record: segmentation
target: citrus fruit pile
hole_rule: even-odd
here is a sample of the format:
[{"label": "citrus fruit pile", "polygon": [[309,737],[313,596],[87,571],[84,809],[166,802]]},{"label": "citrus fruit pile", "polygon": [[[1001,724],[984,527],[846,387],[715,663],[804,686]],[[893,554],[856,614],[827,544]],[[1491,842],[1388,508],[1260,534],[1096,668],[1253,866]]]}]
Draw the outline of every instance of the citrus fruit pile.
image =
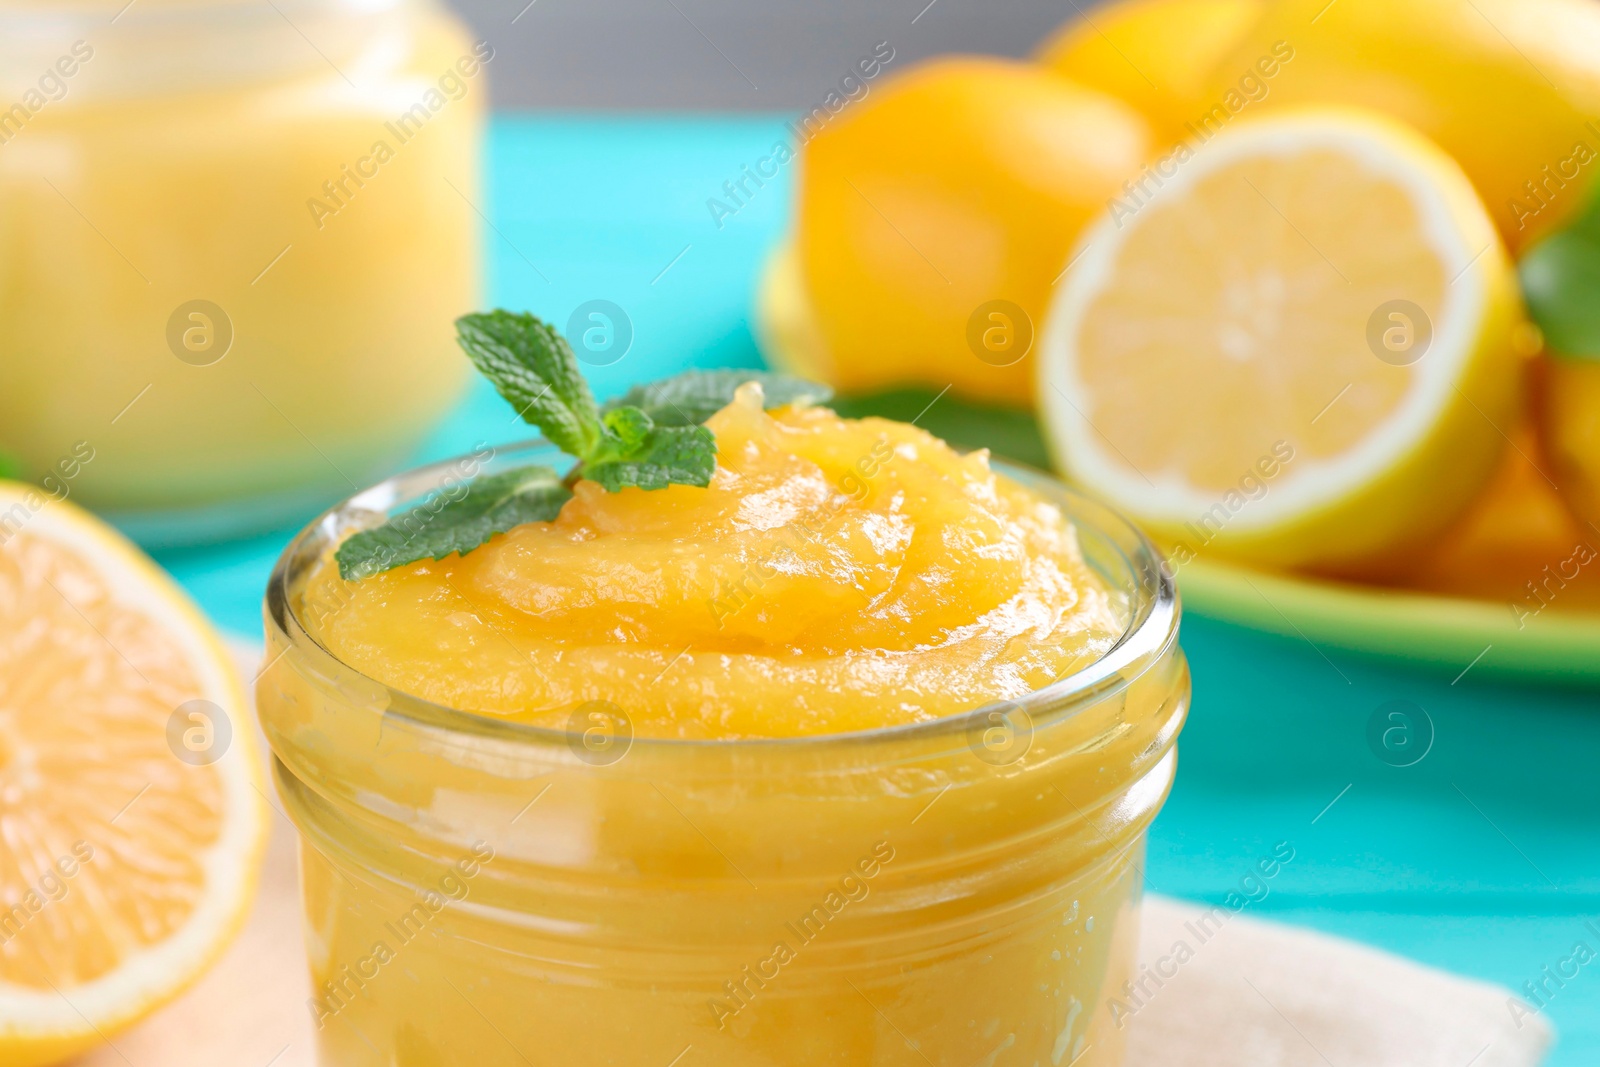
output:
[{"label": "citrus fruit pile", "polygon": [[1037,420],[1051,464],[1071,480],[1136,517],[1164,543],[1176,568],[1201,557],[1484,596],[1514,592],[1544,565],[1600,535],[1600,209],[1592,211],[1600,144],[1600,4],[1579,0],[1121,0],[1089,9],[1025,62],[947,57],[902,72],[816,130],[802,151],[793,239],[773,257],[757,311],[772,358],[835,385],[849,405],[917,393],[967,411]]}]

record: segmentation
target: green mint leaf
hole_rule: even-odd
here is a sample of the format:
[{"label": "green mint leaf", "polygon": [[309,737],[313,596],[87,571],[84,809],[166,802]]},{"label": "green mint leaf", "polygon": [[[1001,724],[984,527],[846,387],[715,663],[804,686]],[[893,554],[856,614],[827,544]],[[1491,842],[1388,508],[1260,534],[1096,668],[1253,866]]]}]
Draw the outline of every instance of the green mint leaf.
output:
[{"label": "green mint leaf", "polygon": [[1554,354],[1575,358],[1600,359],[1600,232],[1592,232],[1583,218],[1577,224],[1534,245],[1517,267],[1530,315],[1543,333],[1546,343]]},{"label": "green mint leaf", "polygon": [[607,410],[602,420],[608,432],[608,438],[615,446],[619,454],[631,454],[643,447],[655,427],[654,419],[637,407],[624,406]]},{"label": "green mint leaf", "polygon": [[626,393],[606,403],[602,410],[608,413],[626,406],[639,408],[661,427],[697,426],[732,401],[737,387],[752,381],[762,384],[767,409],[803,402],[822,403],[832,398],[832,390],[824,385],[777,373],[749,370],[719,369],[715,370],[693,370],[646,385],[635,386]]},{"label": "green mint leaf", "polygon": [[455,493],[439,493],[376,528],[355,533],[335,552],[342,578],[354,580],[420,560],[470,552],[494,536],[531,521],[553,521],[572,494],[571,485],[581,478],[591,479],[611,493],[630,487],[653,491],[675,484],[707,487],[716,468],[716,441],[702,422],[731,401],[737,388],[750,380],[762,383],[768,408],[830,399],[828,387],[781,375],[752,371],[693,371],[634,390],[598,409],[569,344],[555,329],[531,314],[497,310],[463,316],[456,321],[459,345],[500,394],[550,442],[579,461],[564,479],[549,467],[531,466],[478,478]]},{"label": "green mint leaf", "polygon": [[716,449],[714,435],[703,426],[657,426],[649,414],[636,406],[613,406],[603,417],[605,431],[603,440],[576,473],[598,483],[612,493],[626,487],[654,490],[673,484],[707,485],[715,468]]},{"label": "green mint leaf", "polygon": [[336,556],[342,579],[356,580],[425,558],[441,559],[453,553],[467,554],[496,535],[532,521],[552,521],[572,494],[554,469],[538,464],[482,476],[460,487],[455,495],[447,491],[436,493],[420,504],[388,520],[383,525],[354,534],[339,546]]},{"label": "green mint leaf", "polygon": [[1600,241],[1600,188],[1591,192],[1588,204],[1569,221],[1568,225],[1564,228],[1565,232],[1573,232],[1580,233],[1595,241]]},{"label": "green mint leaf", "polygon": [[684,484],[702,487],[708,485],[715,469],[716,453],[715,439],[710,430],[702,426],[658,426],[651,429],[647,437],[627,453],[583,466],[582,476],[598,483],[611,493],[630,486],[650,490],[662,489],[673,484]]},{"label": "green mint leaf", "polygon": [[459,343],[478,368],[525,421],[537,427],[548,441],[577,458],[587,458],[604,433],[596,405],[570,346],[557,330],[530,314],[497,310],[460,317],[456,323]]}]

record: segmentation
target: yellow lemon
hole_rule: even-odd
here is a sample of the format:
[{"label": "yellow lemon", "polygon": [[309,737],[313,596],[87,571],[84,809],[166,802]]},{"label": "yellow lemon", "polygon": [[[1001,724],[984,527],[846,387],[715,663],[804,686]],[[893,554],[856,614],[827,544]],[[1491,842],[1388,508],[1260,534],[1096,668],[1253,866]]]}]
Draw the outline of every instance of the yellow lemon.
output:
[{"label": "yellow lemon", "polygon": [[[1589,568],[1600,540],[1580,523],[1567,508],[1532,427],[1525,424],[1510,431],[1510,444],[1490,481],[1460,520],[1442,534],[1434,548],[1421,558],[1416,572],[1406,577],[1408,585],[1443,593],[1506,601],[1520,620],[1538,612],[1546,601],[1560,600],[1563,607],[1592,606],[1600,589],[1600,568]],[[1574,586],[1584,570],[1581,590]]]},{"label": "yellow lemon", "polygon": [[[1217,66],[1212,93],[1223,99],[1214,121],[1227,122],[1233,114],[1309,104],[1355,105],[1385,112],[1414,126],[1454,157],[1475,185],[1510,248],[1516,252],[1585,203],[1600,161],[1600,4],[1587,0],[1286,0],[1273,6],[1229,59]],[[1275,47],[1293,50],[1259,100],[1230,94],[1233,70],[1271,53]]]},{"label": "yellow lemon", "polygon": [[1214,83],[1213,70],[1231,54],[1265,9],[1265,0],[1117,0],[1091,8],[1072,20],[1041,46],[1036,58],[1042,65],[1079,83],[1116,97],[1139,109],[1159,135],[1168,140],[1186,136],[1186,124],[1197,120],[1217,101],[1206,98]]},{"label": "yellow lemon", "polygon": [[95,1045],[177,995],[217,957],[244,921],[253,892],[266,830],[255,746],[240,680],[213,630],[174,583],[120,535],[76,507],[16,483],[0,482],[0,813],[6,831],[0,837],[0,1063],[15,1067],[53,1063]]},{"label": "yellow lemon", "polygon": [[1521,310],[1508,258],[1480,201],[1458,166],[1414,132],[1373,114],[1320,110],[1237,124],[1183,160],[1142,205],[1092,226],[1056,299],[1042,336],[1039,364],[1043,421],[1059,467],[1080,484],[1129,511],[1169,542],[1178,563],[1210,551],[1268,564],[1361,574],[1386,569],[1461,514],[1493,470],[1519,402],[1517,336]]},{"label": "yellow lemon", "polygon": [[784,242],[769,256],[757,287],[754,309],[754,330],[758,345],[768,362],[809,380],[823,381],[834,374],[814,312],[807,298],[793,242]]},{"label": "yellow lemon", "polygon": [[817,131],[802,151],[797,206],[795,270],[815,320],[815,344],[807,370],[848,394],[915,382],[981,399],[1026,403],[1033,394],[1032,350],[1036,327],[1080,230],[1145,160],[1150,141],[1145,122],[1128,106],[1028,64],[977,58],[953,58],[927,63],[879,87]]},{"label": "yellow lemon", "polygon": [[1600,546],[1600,361],[1589,358],[1554,356],[1549,360],[1542,391],[1541,418],[1544,446],[1551,458],[1555,480],[1560,484],[1563,494],[1582,523],[1582,535]]}]

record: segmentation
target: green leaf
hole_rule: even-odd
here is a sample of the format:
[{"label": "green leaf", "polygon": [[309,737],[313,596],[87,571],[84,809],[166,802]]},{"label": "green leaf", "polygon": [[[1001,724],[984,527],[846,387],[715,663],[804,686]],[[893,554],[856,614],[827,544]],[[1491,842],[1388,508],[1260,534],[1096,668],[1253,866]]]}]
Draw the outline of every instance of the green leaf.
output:
[{"label": "green leaf", "polygon": [[1551,352],[1567,357],[1600,359],[1600,233],[1588,232],[1584,218],[1572,227],[1540,242],[1527,253],[1519,264],[1519,273],[1530,315],[1543,333]]},{"label": "green leaf", "polygon": [[727,404],[740,384],[761,380],[770,406],[828,398],[827,388],[787,377],[748,371],[693,372],[633,390],[627,396],[598,409],[569,344],[555,329],[531,314],[497,310],[458,318],[458,341],[477,367],[524,420],[537,427],[546,439],[579,461],[564,479],[548,466],[526,467],[476,479],[456,495],[440,493],[376,528],[351,535],[336,552],[341,575],[350,581],[422,559],[469,552],[495,535],[527,522],[556,519],[578,478],[589,478],[611,493],[630,487],[653,491],[675,484],[708,486],[716,466],[715,436],[699,422]]},{"label": "green leaf", "polygon": [[714,435],[703,426],[657,426],[649,414],[635,406],[615,406],[603,415],[604,438],[576,473],[598,483],[612,493],[629,486],[652,491],[673,484],[707,485],[715,468],[716,449]]},{"label": "green leaf", "polygon": [[341,576],[348,581],[358,579],[425,558],[441,559],[453,553],[466,554],[495,535],[532,521],[553,521],[572,494],[554,469],[537,464],[483,476],[465,484],[456,495],[444,490],[375,528],[358,532],[342,543],[336,553]]},{"label": "green leaf", "polygon": [[649,384],[635,386],[626,393],[606,403],[602,410],[609,412],[626,406],[637,407],[647,414],[657,426],[697,426],[732,401],[738,387],[750,381],[761,383],[765,396],[764,408],[770,409],[803,402],[820,403],[828,401],[833,395],[829,386],[782,374],[752,370],[720,369],[716,370],[693,370]]},{"label": "green leaf", "polygon": [[655,490],[674,484],[684,484],[702,487],[708,485],[715,469],[716,451],[714,434],[704,426],[653,427],[647,438],[634,450],[617,458],[586,465],[582,468],[582,476],[601,484],[607,491],[614,492],[627,487]]},{"label": "green leaf", "polygon": [[22,466],[20,460],[11,453],[0,447],[0,479],[20,480],[22,476]]},{"label": "green leaf", "polygon": [[1589,202],[1582,211],[1573,217],[1565,228],[1565,232],[1581,233],[1593,241],[1600,241],[1600,188],[1591,191]]},{"label": "green leaf", "polygon": [[654,420],[642,410],[636,407],[627,406],[608,410],[602,418],[610,439],[623,453],[631,453],[644,445],[655,426]]},{"label": "green leaf", "polygon": [[598,410],[572,349],[558,331],[531,314],[497,310],[463,316],[456,321],[459,343],[477,367],[524,420],[539,428],[546,439],[572,456],[586,458],[603,433]]}]

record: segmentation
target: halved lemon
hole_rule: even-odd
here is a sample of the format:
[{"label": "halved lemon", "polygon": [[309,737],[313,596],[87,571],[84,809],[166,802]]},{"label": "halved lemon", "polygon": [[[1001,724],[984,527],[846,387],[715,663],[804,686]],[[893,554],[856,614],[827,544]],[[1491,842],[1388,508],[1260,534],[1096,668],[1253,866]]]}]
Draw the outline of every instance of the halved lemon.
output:
[{"label": "halved lemon", "polygon": [[255,746],[241,682],[214,631],[170,578],[120,535],[79,508],[17,483],[0,482],[0,1064],[16,1067],[53,1063],[99,1043],[182,992],[217,957],[243,922],[254,891],[266,829]]},{"label": "halved lemon", "polygon": [[1492,473],[1519,404],[1521,309],[1509,261],[1488,215],[1460,168],[1429,142],[1391,120],[1356,111],[1316,110],[1239,123],[1148,168],[1085,236],[1067,269],[1041,336],[1039,367],[1043,421],[1058,465],[1069,477],[1139,518],[1169,544],[1176,563],[1214,551],[1259,563],[1362,574],[1401,569],[1463,510]]}]

